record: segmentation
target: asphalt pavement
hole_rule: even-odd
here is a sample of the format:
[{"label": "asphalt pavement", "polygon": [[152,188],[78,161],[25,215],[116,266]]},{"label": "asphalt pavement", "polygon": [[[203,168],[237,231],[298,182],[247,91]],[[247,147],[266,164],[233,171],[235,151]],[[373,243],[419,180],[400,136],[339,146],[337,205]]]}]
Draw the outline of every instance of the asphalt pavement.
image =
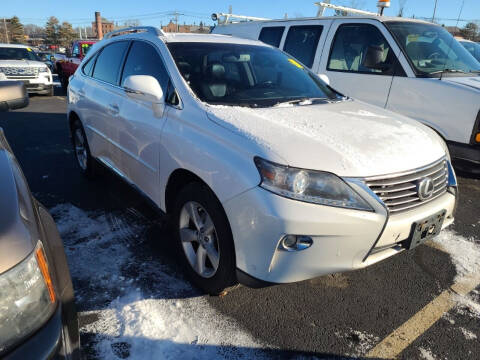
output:
[{"label": "asphalt pavement", "polygon": [[[203,297],[219,316],[227,318],[265,347],[267,356],[274,358],[362,358],[372,348],[405,323],[455,282],[456,268],[449,255],[434,246],[422,245],[413,251],[405,252],[366,269],[321,277],[304,282],[260,289],[239,287],[222,297]],[[68,132],[65,97],[60,93],[53,97],[32,96],[29,108],[0,114],[0,124],[21,165],[35,197],[50,209],[62,204],[70,204],[85,211],[118,214],[126,222],[134,216],[141,219],[146,227],[141,243],[131,243],[131,253],[139,260],[123,270],[122,276],[135,278],[140,289],[154,298],[152,284],[155,280],[142,275],[141,263],[152,262],[181,278],[174,254],[168,245],[169,231],[162,216],[131,188],[107,172],[98,180],[90,181],[81,176],[75,163]],[[420,358],[449,359],[480,359],[480,323],[478,314],[456,305],[411,342],[398,356],[405,359]],[[451,230],[464,237],[480,239],[480,180],[467,174],[458,174],[460,198],[455,222]],[[73,279],[82,329],[82,345],[88,358],[101,357],[95,347],[96,339],[88,330],[88,324],[97,320],[88,315],[93,309],[108,308],[119,294],[108,293],[102,299],[92,294],[103,290],[75,275]],[[201,296],[197,289],[169,294],[177,298]],[[130,358],[128,347],[126,351],[114,352],[118,358]],[[478,300],[479,286],[470,295]],[[101,273],[103,260],[99,256],[98,266]]]}]

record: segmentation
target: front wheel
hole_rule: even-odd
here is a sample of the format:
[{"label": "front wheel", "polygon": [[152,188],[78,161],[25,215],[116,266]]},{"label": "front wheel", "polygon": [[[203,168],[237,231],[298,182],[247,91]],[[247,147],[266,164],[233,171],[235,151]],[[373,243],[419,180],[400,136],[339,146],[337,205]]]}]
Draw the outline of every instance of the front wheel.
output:
[{"label": "front wheel", "polygon": [[235,271],[235,256],[233,240],[228,220],[219,201],[210,189],[201,183],[191,183],[180,191],[175,204],[173,214],[173,222],[176,242],[186,273],[195,285],[211,295],[221,294],[227,288],[236,284]]}]

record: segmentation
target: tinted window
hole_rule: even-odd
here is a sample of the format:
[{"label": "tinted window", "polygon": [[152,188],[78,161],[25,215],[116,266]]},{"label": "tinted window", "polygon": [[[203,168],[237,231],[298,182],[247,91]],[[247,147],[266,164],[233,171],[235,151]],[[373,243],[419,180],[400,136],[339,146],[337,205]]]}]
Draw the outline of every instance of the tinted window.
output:
[{"label": "tinted window", "polygon": [[93,76],[94,78],[105,81],[112,84],[118,84],[118,77],[121,66],[124,56],[126,50],[129,42],[124,41],[120,41],[106,46],[97,57],[96,65],[95,66]]},{"label": "tinted window", "polygon": [[164,91],[167,89],[168,82],[169,78],[164,66],[163,62],[155,48],[147,43],[140,41],[135,41],[132,45],[127,57],[124,68],[121,82],[122,86],[127,77],[133,75],[149,75],[156,78]]},{"label": "tinted window", "polygon": [[283,33],[285,28],[283,27],[264,27],[261,31],[259,36],[259,40],[267,44],[274,46],[278,48],[280,44]]},{"label": "tinted window", "polygon": [[304,64],[310,68],[313,64],[314,58],[320,37],[322,32],[323,26],[309,26],[294,26],[290,27],[284,46],[284,51],[285,51],[301,61]]},{"label": "tinted window", "polygon": [[83,67],[83,73],[88,76],[91,76],[92,74],[93,67],[95,63],[95,61],[96,55],[95,55],[91,57]]},{"label": "tinted window", "polygon": [[[373,73],[381,75],[392,74],[394,68],[395,56],[389,44],[377,27],[367,24],[348,24],[339,27],[335,36],[333,45],[331,49],[328,65],[328,70],[367,73]],[[374,59],[379,61],[368,61]]]},{"label": "tinted window", "polygon": [[73,56],[77,56],[81,53],[80,52],[78,44],[75,44],[73,48],[72,54]]},{"label": "tinted window", "polygon": [[266,46],[220,43],[201,43],[172,42],[167,45],[182,75],[192,90],[201,100],[213,104],[254,107],[270,107],[286,102],[295,102],[300,103],[304,101],[308,104],[323,103],[333,100],[340,100],[339,96],[296,60],[275,48]]}]

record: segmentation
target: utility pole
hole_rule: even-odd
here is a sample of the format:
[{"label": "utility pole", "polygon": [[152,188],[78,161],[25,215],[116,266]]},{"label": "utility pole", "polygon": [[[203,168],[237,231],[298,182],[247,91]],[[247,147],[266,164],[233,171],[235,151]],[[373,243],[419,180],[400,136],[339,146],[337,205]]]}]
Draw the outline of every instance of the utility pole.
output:
[{"label": "utility pole", "polygon": [[9,40],[7,27],[6,20],[7,19],[3,18],[4,27],[5,33],[6,43],[9,44]]},{"label": "utility pole", "polygon": [[434,22],[435,17],[436,13],[437,4],[438,0],[435,0],[434,9],[431,22]]}]

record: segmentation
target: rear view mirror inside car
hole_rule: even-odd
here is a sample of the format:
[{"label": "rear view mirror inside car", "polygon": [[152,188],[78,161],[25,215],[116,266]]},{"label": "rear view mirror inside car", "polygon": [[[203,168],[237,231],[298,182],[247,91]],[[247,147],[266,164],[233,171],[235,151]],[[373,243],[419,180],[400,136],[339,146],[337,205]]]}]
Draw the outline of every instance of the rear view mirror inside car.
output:
[{"label": "rear view mirror inside car", "polygon": [[223,56],[222,57],[222,62],[227,63],[231,62],[229,63],[235,62],[233,63],[240,62],[249,62],[250,60],[250,54],[240,54],[230,53],[232,54],[227,54]]}]

